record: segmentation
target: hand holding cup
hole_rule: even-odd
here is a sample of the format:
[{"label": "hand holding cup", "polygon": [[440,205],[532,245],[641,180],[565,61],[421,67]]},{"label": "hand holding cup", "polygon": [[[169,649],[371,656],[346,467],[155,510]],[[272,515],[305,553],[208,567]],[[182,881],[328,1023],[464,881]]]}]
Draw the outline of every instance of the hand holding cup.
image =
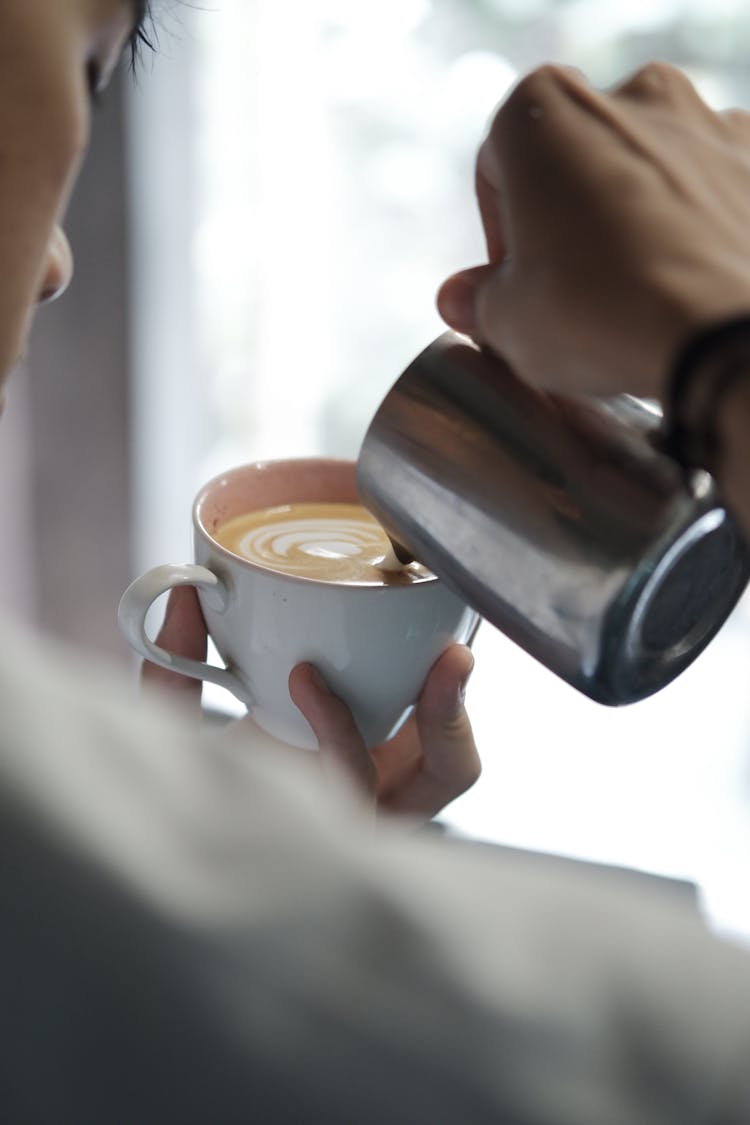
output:
[{"label": "hand holding cup", "polygon": [[[364,800],[380,812],[430,819],[475,783],[482,769],[464,702],[466,684],[474,663],[470,649],[462,645],[450,645],[431,668],[414,711],[392,739],[368,750],[345,703],[332,694],[312,665],[298,665],[290,675],[290,694],[313,730],[318,741],[319,755],[296,751],[320,769],[346,774]],[[207,634],[196,592],[187,586],[173,589],[157,643],[168,650],[196,659],[205,658]],[[188,707],[200,714],[201,682],[145,661],[142,671],[143,684],[177,696]],[[259,730],[248,717],[233,725],[232,735],[256,739]],[[288,747],[279,747],[284,753],[296,753]]]}]

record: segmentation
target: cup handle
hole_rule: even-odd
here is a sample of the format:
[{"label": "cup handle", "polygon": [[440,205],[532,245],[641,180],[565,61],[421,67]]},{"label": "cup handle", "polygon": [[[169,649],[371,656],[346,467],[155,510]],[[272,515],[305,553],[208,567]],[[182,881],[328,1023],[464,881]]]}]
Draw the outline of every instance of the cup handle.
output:
[{"label": "cup handle", "polygon": [[175,587],[189,585],[206,591],[210,600],[220,612],[226,608],[227,592],[217,576],[206,568],[195,564],[171,565],[167,564],[153,568],[134,581],[123,594],[118,607],[118,626],[131,647],[145,659],[168,670],[215,684],[230,691],[243,702],[246,694],[236,677],[227,669],[177,655],[157,645],[148,637],[145,627],[146,616],[155,599]]}]

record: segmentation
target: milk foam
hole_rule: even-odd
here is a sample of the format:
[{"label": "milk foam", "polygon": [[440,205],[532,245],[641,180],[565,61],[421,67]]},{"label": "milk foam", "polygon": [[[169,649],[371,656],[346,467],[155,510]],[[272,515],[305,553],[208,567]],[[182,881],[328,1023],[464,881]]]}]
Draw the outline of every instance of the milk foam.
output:
[{"label": "milk foam", "polygon": [[233,518],[219,528],[214,537],[223,546],[243,559],[279,572],[313,579],[359,585],[404,585],[433,578],[427,569],[415,563],[395,571],[381,565],[392,556],[391,544],[382,527],[362,506],[354,504],[314,502],[293,504],[259,510]]}]

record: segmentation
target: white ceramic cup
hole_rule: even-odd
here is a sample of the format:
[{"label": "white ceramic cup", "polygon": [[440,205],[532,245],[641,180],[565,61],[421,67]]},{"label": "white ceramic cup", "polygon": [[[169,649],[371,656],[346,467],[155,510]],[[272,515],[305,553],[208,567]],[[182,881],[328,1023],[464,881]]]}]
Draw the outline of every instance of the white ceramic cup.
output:
[{"label": "white ceramic cup", "polygon": [[[132,647],[147,660],[179,673],[214,683],[232,692],[247,708],[259,726],[289,744],[310,749],[318,746],[311,729],[289,696],[288,677],[294,665],[307,660],[318,668],[332,691],[347,703],[369,748],[394,734],[414,703],[432,664],[452,642],[470,642],[480,619],[438,578],[408,585],[360,586],[295,576],[271,570],[234,555],[216,542],[212,535],[229,519],[260,508],[299,502],[358,502],[354,462],[316,458],[255,463],[231,469],[204,485],[193,505],[195,564],[158,566],[133,582],[121,599],[118,615],[119,626]],[[160,595],[181,584],[196,587],[209,633],[226,669],[178,656],[156,645],[145,632],[147,610]]]}]

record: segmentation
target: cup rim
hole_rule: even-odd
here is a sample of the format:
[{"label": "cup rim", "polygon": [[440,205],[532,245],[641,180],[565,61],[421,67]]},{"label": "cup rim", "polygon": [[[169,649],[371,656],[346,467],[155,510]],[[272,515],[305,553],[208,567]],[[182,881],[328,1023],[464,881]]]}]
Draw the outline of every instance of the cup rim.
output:
[{"label": "cup rim", "polygon": [[233,466],[219,473],[204,483],[194,499],[192,507],[192,521],[194,529],[228,564],[293,583],[312,584],[328,588],[365,590],[382,597],[385,590],[391,597],[400,591],[402,597],[408,591],[413,591],[421,587],[433,588],[439,577],[435,575],[420,582],[401,585],[372,585],[340,582],[308,576],[291,574],[262,565],[241,557],[229,550],[217,541],[208,529],[202,517],[202,510],[209,496],[231,478],[235,478],[245,473],[262,471],[287,466],[294,468],[309,466],[322,467],[335,470],[340,468],[351,469],[356,489],[356,460],[349,458],[337,458],[321,456],[306,456],[293,458],[263,459]]}]

